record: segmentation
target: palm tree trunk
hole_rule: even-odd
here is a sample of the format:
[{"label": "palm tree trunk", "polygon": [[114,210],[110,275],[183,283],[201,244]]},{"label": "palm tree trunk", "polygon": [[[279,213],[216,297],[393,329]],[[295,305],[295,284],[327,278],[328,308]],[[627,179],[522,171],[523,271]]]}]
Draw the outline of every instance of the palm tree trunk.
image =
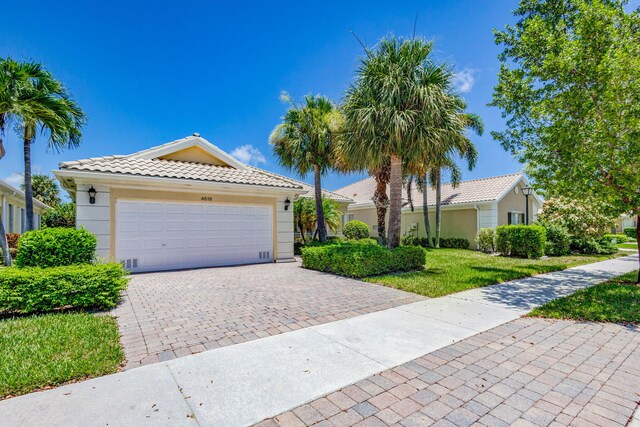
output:
[{"label": "palm tree trunk", "polygon": [[423,188],[423,214],[428,247],[433,247],[433,243],[431,235],[430,223],[429,219],[428,198],[427,192],[428,184],[428,173],[425,173]]},{"label": "palm tree trunk", "polygon": [[442,187],[441,178],[441,171],[439,168],[436,172],[436,196],[435,219],[436,223],[435,238],[435,245],[434,243],[435,248],[439,248],[439,244],[441,228],[441,185]]},{"label": "palm tree trunk", "polygon": [[316,213],[317,223],[317,230],[320,242],[326,242],[326,227],[324,217],[322,198],[321,177],[320,165],[315,165],[314,168],[315,175],[314,179],[315,191]]},{"label": "palm tree trunk", "polygon": [[300,232],[303,243],[304,244],[306,244],[306,241],[304,229],[303,225],[301,221],[299,221],[297,225]]},{"label": "palm tree trunk", "polygon": [[388,248],[394,248],[400,246],[401,228],[402,187],[402,159],[396,154],[391,155],[390,182],[390,203],[388,241]]},{"label": "palm tree trunk", "polygon": [[376,185],[376,189],[374,193],[374,203],[376,208],[378,235],[380,243],[385,246],[387,242],[386,229],[386,217],[388,206],[387,183],[380,174],[375,174]]},{"label": "palm tree trunk", "polygon": [[[636,216],[636,237],[638,249],[639,254],[640,252],[640,214],[639,214],[637,215]],[[637,281],[636,283],[640,284],[640,269],[639,269],[638,274]],[[640,258],[639,260],[639,266],[640,264]]]},{"label": "palm tree trunk", "polygon": [[[4,265],[8,267],[11,266],[12,262],[10,253],[7,240],[6,231],[4,227],[2,215],[0,211],[0,243],[3,255]],[[0,209],[1,207],[3,205],[0,205]]]},{"label": "palm tree trunk", "polygon": [[26,125],[24,131],[24,184],[26,215],[26,224],[25,231],[33,230],[33,195],[32,184],[31,161],[31,150],[32,130],[30,126]]}]

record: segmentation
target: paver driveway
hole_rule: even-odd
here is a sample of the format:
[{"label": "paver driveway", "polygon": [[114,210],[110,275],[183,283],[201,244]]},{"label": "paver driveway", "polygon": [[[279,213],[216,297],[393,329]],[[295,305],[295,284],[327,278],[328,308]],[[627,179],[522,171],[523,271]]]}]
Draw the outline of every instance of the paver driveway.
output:
[{"label": "paver driveway", "polygon": [[167,272],[134,275],[122,301],[113,313],[117,318],[127,359],[126,369],[251,340],[423,300],[424,297],[389,288],[304,269],[297,263],[291,263],[254,265]]}]

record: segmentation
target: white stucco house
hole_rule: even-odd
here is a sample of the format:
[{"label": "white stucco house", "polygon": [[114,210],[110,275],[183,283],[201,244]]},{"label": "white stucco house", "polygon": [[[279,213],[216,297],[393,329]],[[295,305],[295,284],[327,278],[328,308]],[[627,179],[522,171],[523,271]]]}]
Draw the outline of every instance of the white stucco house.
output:
[{"label": "white stucco house", "polygon": [[291,179],[242,163],[198,135],[194,135],[128,155],[115,155],[61,163],[55,175],[77,204],[77,225],[84,227],[98,237],[97,256],[122,262],[127,269],[136,272],[294,260],[293,200],[308,191]]},{"label": "white stucco house", "polygon": [[[6,233],[23,233],[26,229],[26,208],[25,195],[23,191],[13,186],[4,180],[0,179],[0,211],[3,223]],[[34,198],[33,202],[34,220],[33,224],[35,229],[40,228],[41,218],[42,212],[49,207],[40,201]]]}]

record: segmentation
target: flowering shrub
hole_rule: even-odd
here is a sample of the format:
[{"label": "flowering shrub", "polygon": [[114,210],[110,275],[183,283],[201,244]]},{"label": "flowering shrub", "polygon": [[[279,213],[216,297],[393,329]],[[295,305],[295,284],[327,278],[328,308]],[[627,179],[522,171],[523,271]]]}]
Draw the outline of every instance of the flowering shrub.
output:
[{"label": "flowering shrub", "polygon": [[554,224],[565,228],[573,239],[599,238],[608,232],[615,223],[615,219],[606,214],[606,207],[603,205],[591,200],[577,201],[559,197],[549,199],[544,202],[542,210],[538,215],[538,220],[541,222]]}]

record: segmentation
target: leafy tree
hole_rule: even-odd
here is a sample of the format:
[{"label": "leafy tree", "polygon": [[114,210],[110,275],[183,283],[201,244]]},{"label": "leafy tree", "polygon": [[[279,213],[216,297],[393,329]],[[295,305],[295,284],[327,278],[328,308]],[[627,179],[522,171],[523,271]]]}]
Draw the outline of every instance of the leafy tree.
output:
[{"label": "leafy tree", "polygon": [[400,244],[401,229],[400,224],[402,202],[403,162],[419,162],[426,163],[429,156],[441,142],[449,127],[451,118],[447,116],[452,100],[447,88],[451,73],[447,66],[435,63],[431,58],[433,43],[420,39],[399,39],[389,37],[380,41],[374,50],[365,49],[366,54],[357,70],[356,82],[348,89],[343,109],[345,122],[340,149],[349,163],[364,170],[381,168],[388,164],[390,168],[390,192],[388,246],[393,248]]},{"label": "leafy tree", "polygon": [[[61,200],[59,196],[59,190],[54,178],[47,175],[40,174],[32,175],[32,186],[33,196],[37,199],[51,207],[55,207],[61,203]],[[25,185],[22,183],[22,189],[25,190]]]},{"label": "leafy tree", "polygon": [[33,198],[31,164],[31,144],[35,141],[38,130],[48,135],[48,148],[57,151],[67,148],[75,148],[80,144],[81,130],[85,122],[85,115],[78,105],[72,98],[64,86],[39,64],[31,62],[19,62],[10,58],[4,59],[0,58],[0,138],[4,136],[5,128],[8,122],[13,121],[17,132],[23,141],[26,218],[26,230],[33,230]]},{"label": "leafy tree", "polygon": [[320,241],[324,242],[326,238],[326,226],[323,218],[321,176],[336,166],[334,140],[340,120],[340,114],[334,104],[327,97],[307,95],[304,99],[304,104],[300,106],[296,104],[288,94],[284,93],[281,98],[291,105],[282,120],[281,124],[277,125],[270,136],[270,142],[282,166],[294,171],[301,176],[305,176],[313,170],[314,176],[316,215],[318,220],[318,232]]},{"label": "leafy tree", "polygon": [[543,205],[542,210],[538,215],[538,221],[545,223],[549,223],[560,226],[566,229],[572,237],[579,239],[594,238],[599,239],[605,234],[609,232],[617,219],[606,214],[607,208],[602,202],[595,199],[587,199],[582,201],[578,201],[562,197],[557,197],[546,200]]},{"label": "leafy tree", "polygon": [[[496,42],[505,48],[499,58],[502,62],[491,105],[501,108],[507,121],[507,129],[492,133],[505,149],[510,150],[519,160],[528,164],[527,173],[552,196],[565,196],[577,200],[591,198],[602,201],[611,215],[616,216],[622,213],[640,214],[640,171],[638,167],[640,148],[640,16],[638,9],[630,13],[625,11],[626,2],[618,0],[522,0],[515,12],[517,23],[495,33]],[[640,220],[636,232],[640,244]]]},{"label": "leafy tree", "polygon": [[[315,209],[315,200],[304,197],[302,197],[294,202],[294,222],[300,233],[304,244],[306,240],[305,234],[313,232],[315,228],[317,234],[317,217]],[[323,215],[326,227],[334,233],[338,231],[342,222],[342,213],[339,209],[338,204],[333,200],[323,197],[322,201],[323,205]]]},{"label": "leafy tree", "polygon": [[69,228],[76,228],[76,207],[74,203],[61,203],[54,207],[45,210],[42,214],[42,227],[45,228],[49,227],[52,228],[62,227]]}]

